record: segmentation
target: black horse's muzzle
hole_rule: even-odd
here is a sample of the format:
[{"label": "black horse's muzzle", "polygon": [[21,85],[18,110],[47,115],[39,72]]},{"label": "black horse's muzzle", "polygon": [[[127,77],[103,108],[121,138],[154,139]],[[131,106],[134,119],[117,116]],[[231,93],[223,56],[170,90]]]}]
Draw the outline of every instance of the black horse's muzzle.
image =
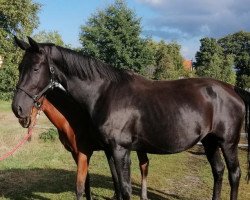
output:
[{"label": "black horse's muzzle", "polygon": [[20,124],[23,128],[28,128],[30,126],[31,122],[31,117],[27,117],[25,118],[18,118],[18,120]]}]

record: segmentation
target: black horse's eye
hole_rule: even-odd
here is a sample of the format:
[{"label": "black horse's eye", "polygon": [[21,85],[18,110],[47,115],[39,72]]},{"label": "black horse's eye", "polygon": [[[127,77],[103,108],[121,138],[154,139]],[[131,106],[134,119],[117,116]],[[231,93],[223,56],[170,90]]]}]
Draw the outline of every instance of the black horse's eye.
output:
[{"label": "black horse's eye", "polygon": [[34,68],[35,73],[36,72],[39,71],[39,68]]}]

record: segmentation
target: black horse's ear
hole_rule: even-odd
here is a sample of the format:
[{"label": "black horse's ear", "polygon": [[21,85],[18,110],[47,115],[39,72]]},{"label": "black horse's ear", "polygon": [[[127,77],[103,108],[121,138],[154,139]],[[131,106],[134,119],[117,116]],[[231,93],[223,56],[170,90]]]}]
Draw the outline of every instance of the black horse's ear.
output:
[{"label": "black horse's ear", "polygon": [[17,45],[17,47],[18,45],[21,49],[26,50],[30,47],[30,45],[24,41],[19,39],[15,36],[14,37],[15,42]]},{"label": "black horse's ear", "polygon": [[27,37],[30,45],[32,49],[39,52],[39,46],[37,42],[30,37],[29,36]]}]

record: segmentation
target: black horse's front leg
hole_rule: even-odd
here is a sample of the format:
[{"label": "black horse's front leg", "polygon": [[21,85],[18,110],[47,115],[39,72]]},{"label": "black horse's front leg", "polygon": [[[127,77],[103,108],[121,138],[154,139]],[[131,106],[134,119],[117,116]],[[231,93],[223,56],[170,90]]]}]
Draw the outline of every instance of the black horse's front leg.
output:
[{"label": "black horse's front leg", "polygon": [[86,200],[92,200],[91,192],[90,185],[90,180],[89,173],[87,173],[87,175],[85,183],[85,190]]},{"label": "black horse's front leg", "polygon": [[117,145],[113,150],[113,156],[116,170],[119,182],[120,190],[122,195],[122,199],[125,200],[130,200],[131,198],[132,189],[131,185],[130,168],[131,163],[130,156],[130,150],[126,149],[121,146]]},{"label": "black horse's front leg", "polygon": [[122,200],[122,196],[120,188],[120,186],[119,182],[118,177],[115,166],[114,159],[111,152],[109,151],[105,151],[105,154],[107,158],[109,165],[111,173],[114,186],[115,191],[113,199],[116,200]]}]

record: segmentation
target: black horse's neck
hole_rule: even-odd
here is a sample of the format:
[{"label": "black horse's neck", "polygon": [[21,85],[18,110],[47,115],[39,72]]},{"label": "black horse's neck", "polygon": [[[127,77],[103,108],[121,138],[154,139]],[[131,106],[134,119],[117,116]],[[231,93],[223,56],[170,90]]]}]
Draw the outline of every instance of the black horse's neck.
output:
[{"label": "black horse's neck", "polygon": [[56,46],[51,47],[50,55],[51,63],[55,68],[55,75],[58,80],[65,88],[70,95],[80,104],[86,107],[90,115],[93,111],[97,101],[103,95],[99,92],[105,93],[108,88],[112,85],[123,84],[127,82],[132,79],[132,75],[123,70],[117,69],[96,59],[87,56],[81,55],[79,52]]},{"label": "black horse's neck", "polygon": [[63,47],[53,46],[52,48],[51,55],[52,59],[60,69],[60,70],[65,76],[70,77],[74,76],[82,80],[89,81],[95,81],[99,79],[104,79],[108,81],[115,82],[125,81],[131,79],[131,75],[129,75],[126,71],[113,67],[109,64],[107,64],[97,59],[84,55],[73,50],[68,49]]}]

